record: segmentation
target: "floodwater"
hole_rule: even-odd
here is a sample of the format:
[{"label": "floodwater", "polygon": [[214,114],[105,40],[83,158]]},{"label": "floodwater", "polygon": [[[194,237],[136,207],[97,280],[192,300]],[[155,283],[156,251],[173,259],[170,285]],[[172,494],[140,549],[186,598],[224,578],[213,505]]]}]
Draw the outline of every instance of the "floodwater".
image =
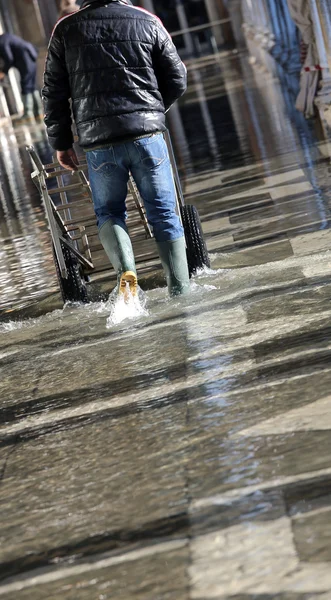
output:
[{"label": "floodwater", "polygon": [[32,168],[30,160],[25,148],[30,144],[34,145],[45,163],[51,162],[52,153],[46,141],[44,130],[41,126],[33,130],[25,127],[16,133],[8,124],[4,124],[0,131],[0,178],[1,182],[0,193],[0,311],[10,311],[55,290],[57,286],[55,273],[53,265],[50,237],[45,220],[44,212],[38,192],[31,180],[30,176]]},{"label": "floodwater", "polygon": [[[169,301],[163,287],[141,294],[140,310],[133,305],[123,321],[123,307],[107,301],[81,306],[70,305],[35,320],[2,322],[0,358],[1,378],[0,496],[2,523],[0,533],[0,596],[8,600],[132,600],[237,599],[327,600],[331,593],[330,507],[331,477],[330,260],[329,156],[327,145],[318,141],[312,126],[294,112],[292,94],[248,65],[245,56],[224,55],[218,60],[208,58],[189,66],[190,90],[179,106],[183,129],[177,128],[177,140],[187,200],[198,206],[211,256],[211,268],[194,277],[190,296]],[[16,261],[12,278],[2,276],[6,309],[55,288],[56,282],[45,249],[49,243],[39,203],[19,169],[19,160],[11,172],[13,185],[19,180],[21,198],[13,195],[19,218],[10,221],[12,227],[1,243]],[[22,254],[12,247],[40,248],[38,267],[27,274],[26,283],[38,272],[39,282],[20,293]],[[24,152],[13,144],[9,153]],[[13,260],[5,263],[9,273]]]}]

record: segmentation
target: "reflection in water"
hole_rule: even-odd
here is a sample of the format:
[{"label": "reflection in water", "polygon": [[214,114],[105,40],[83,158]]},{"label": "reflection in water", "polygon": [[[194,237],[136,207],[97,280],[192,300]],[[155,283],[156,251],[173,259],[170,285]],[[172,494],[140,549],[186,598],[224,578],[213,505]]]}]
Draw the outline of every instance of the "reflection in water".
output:
[{"label": "reflection in water", "polygon": [[31,164],[25,149],[26,144],[34,143],[46,163],[50,160],[51,154],[46,142],[42,129],[32,132],[24,127],[18,134],[9,126],[0,132],[0,171],[1,183],[0,230],[1,234],[0,245],[1,260],[0,267],[0,287],[1,309],[9,310],[13,307],[23,305],[27,301],[43,295],[56,288],[56,282],[50,244],[50,239],[45,220],[41,199],[30,178]]}]

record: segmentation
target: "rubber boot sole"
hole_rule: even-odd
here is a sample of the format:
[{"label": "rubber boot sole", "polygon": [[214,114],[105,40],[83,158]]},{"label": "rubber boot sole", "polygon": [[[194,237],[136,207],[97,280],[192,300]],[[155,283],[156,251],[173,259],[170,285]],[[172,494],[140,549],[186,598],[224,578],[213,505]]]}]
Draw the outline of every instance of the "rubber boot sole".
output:
[{"label": "rubber boot sole", "polygon": [[138,284],[137,275],[132,271],[126,271],[121,275],[119,285],[119,293],[124,295],[125,301],[129,301],[129,292],[133,296],[137,296]]}]

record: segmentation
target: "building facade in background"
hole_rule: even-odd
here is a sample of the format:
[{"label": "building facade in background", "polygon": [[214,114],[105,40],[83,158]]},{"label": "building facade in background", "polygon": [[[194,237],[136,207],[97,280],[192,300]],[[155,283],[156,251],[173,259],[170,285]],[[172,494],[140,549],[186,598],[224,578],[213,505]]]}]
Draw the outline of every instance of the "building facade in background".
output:
[{"label": "building facade in background", "polygon": [[330,0],[242,0],[243,27],[249,51],[257,65],[276,75],[281,75],[287,82],[289,87],[297,85],[297,77],[300,77],[300,88],[296,103],[297,109],[304,113],[307,118],[313,118],[318,112],[327,139],[331,138],[331,9]]},{"label": "building facade in background", "polygon": [[[7,0],[0,0],[0,13],[5,29],[21,36],[38,45],[45,44],[50,35],[59,13],[59,0],[11,0],[10,4]],[[133,0],[134,4],[142,6],[159,16],[169,31],[174,32],[187,27],[194,27],[228,17],[227,4],[228,0]],[[81,0],[77,0],[77,5],[81,4]]]},{"label": "building facade in background", "polygon": [[[134,0],[134,4],[142,6],[158,15],[164,23],[167,29],[173,33],[175,43],[184,59],[216,51],[226,45],[234,47],[235,43],[228,12],[226,0]],[[33,43],[39,50],[39,83],[41,83],[47,46],[53,28],[58,18],[60,0],[0,0],[0,31],[7,31],[15,34]],[[20,111],[21,105],[19,90],[16,73],[11,73],[10,80],[12,90],[0,90],[0,116],[7,116]],[[81,0],[77,0],[77,5],[81,4]],[[212,22],[214,26],[208,26]]]}]

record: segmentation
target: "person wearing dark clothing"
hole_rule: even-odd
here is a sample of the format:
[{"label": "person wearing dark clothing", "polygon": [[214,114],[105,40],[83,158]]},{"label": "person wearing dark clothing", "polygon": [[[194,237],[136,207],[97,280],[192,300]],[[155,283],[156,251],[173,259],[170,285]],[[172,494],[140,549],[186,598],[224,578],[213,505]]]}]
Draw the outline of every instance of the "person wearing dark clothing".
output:
[{"label": "person wearing dark clothing", "polygon": [[186,293],[190,288],[183,228],[176,211],[175,190],[168,152],[162,133],[165,129],[165,113],[186,90],[186,70],[167,31],[157,17],[140,8],[133,6],[129,0],[84,0],[79,11],[59,21],[54,30],[49,46],[45,69],[43,95],[46,125],[50,143],[57,152],[58,160],[63,167],[72,170],[77,169],[77,159],[73,147],[70,99],[80,144],[86,152],[91,186],[101,241],[110,260],[118,274],[119,290],[124,289],[128,282],[134,294],[137,288],[136,270],[132,247],[125,221],[127,186],[130,172],[134,178],[145,205],[148,220],[153,231],[171,295]]},{"label": "person wearing dark clothing", "polygon": [[21,87],[24,112],[21,121],[33,122],[35,117],[41,118],[43,110],[39,91],[36,88],[37,64],[38,51],[32,44],[12,34],[5,33],[0,36],[0,71],[2,79],[7,74],[10,68],[14,67],[19,71],[21,79]]},{"label": "person wearing dark clothing", "polygon": [[61,18],[65,16],[68,16],[75,12],[79,10],[79,6],[76,4],[75,0],[61,0],[60,7],[60,11],[59,18]]}]

